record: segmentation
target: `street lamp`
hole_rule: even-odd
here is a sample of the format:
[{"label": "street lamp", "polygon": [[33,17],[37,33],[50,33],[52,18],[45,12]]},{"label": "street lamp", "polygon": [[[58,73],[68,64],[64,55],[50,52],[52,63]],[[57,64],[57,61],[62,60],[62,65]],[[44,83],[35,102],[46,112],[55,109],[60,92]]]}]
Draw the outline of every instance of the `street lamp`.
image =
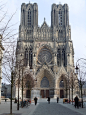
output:
[{"label": "street lamp", "polygon": [[79,83],[80,82],[81,93],[82,103],[82,109],[83,107],[83,102],[82,89],[82,84],[83,86],[81,79],[80,72],[80,68],[79,66],[78,68],[79,64],[77,66],[77,63],[81,60],[85,60],[86,62],[86,59],[82,58],[81,58],[77,60],[76,65],[76,69],[75,67],[77,75],[79,72],[80,79]]},{"label": "street lamp", "polygon": [[[82,88],[81,77],[80,78],[80,84],[81,92],[82,104],[82,109],[83,107],[83,99],[82,92]],[[78,69],[80,69],[76,64],[76,69],[75,67],[77,75],[78,73],[78,71],[80,75],[80,70]]]},{"label": "street lamp", "polygon": [[78,74],[78,71],[79,69],[77,65],[76,66],[75,70],[76,68],[76,74]]}]

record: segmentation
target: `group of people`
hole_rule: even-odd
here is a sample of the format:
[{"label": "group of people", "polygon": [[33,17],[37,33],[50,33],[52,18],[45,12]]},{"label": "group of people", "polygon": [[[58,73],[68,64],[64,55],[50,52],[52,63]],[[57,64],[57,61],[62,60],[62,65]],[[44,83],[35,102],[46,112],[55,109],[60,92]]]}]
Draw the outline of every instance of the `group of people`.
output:
[{"label": "group of people", "polygon": [[20,106],[24,106],[22,107],[27,106],[30,104],[30,100],[28,99],[29,100],[24,99],[23,103],[21,99],[20,104]]},{"label": "group of people", "polygon": [[[34,98],[35,106],[37,103],[37,99],[38,101],[37,97]],[[50,98],[49,96],[47,100],[50,105]],[[57,104],[59,100],[59,97],[57,97]]]},{"label": "group of people", "polygon": [[[75,109],[77,105],[77,108],[79,108],[79,104],[78,104],[79,102],[79,98],[77,96],[74,98],[75,104]],[[34,98],[35,106],[37,103],[37,99],[38,101],[37,97]],[[50,97],[48,97],[47,102],[48,100],[48,104],[50,104]],[[59,97],[57,97],[57,104],[59,101]]]},{"label": "group of people", "polygon": [[[50,105],[50,98],[49,96],[47,100],[48,102]],[[59,97],[57,97],[57,104],[59,100]]]}]

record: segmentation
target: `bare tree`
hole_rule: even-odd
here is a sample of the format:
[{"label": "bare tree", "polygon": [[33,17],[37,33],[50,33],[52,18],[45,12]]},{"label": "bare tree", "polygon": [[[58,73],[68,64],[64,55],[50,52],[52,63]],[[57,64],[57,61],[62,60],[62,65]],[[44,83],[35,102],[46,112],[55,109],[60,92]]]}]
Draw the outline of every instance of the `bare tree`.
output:
[{"label": "bare tree", "polygon": [[29,67],[28,68],[28,69],[25,68],[24,65],[25,67],[24,63],[24,59],[23,59],[16,63],[17,66],[16,67],[17,75],[15,83],[16,81],[16,87],[18,87],[18,107],[17,105],[18,108],[17,109],[19,110],[19,89],[21,86],[22,90],[22,108],[23,106],[23,91],[26,89],[30,91],[30,97],[31,95],[31,90],[34,86],[34,81],[33,77],[30,72]]},{"label": "bare tree", "polygon": [[[16,75],[15,70],[15,58],[16,60],[15,55],[15,51],[13,46],[13,52],[10,52],[9,56],[7,57],[7,61],[6,66],[4,63],[2,73],[5,77],[5,78],[11,85],[11,93],[10,106],[10,114],[12,114],[12,99],[13,87],[15,84],[14,80],[15,82],[15,73]],[[11,53],[11,57],[10,55]]]}]

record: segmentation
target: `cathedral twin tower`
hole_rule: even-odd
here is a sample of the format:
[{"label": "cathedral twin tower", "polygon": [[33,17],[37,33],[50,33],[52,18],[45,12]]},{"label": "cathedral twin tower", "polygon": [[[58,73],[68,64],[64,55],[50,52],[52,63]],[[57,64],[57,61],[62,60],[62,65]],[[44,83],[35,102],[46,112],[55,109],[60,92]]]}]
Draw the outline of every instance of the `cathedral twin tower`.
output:
[{"label": "cathedral twin tower", "polygon": [[[33,77],[35,83],[35,79],[36,81],[35,85],[32,89],[32,95],[30,96],[35,97],[33,96],[38,95],[39,99],[41,96],[42,98],[50,96],[50,97],[54,97],[58,96],[62,98],[62,97],[66,97],[66,93],[68,94],[65,90],[67,78],[68,74],[69,76],[70,71],[74,72],[74,51],[72,42],[71,37],[71,29],[69,23],[69,12],[68,5],[66,4],[63,5],[59,4],[58,5],[54,4],[52,5],[51,16],[51,26],[49,27],[44,18],[44,21],[40,28],[38,25],[38,7],[37,3],[31,4],[32,3],[27,4],[23,3],[21,7],[21,22],[19,28],[19,38],[17,42],[16,55],[16,60],[19,61],[22,59],[24,59],[23,64],[24,62],[24,72],[27,67],[30,72],[31,77]],[[25,88],[24,94],[23,94],[25,98],[26,98],[30,97],[29,93],[29,89]],[[28,78],[29,80],[29,75]],[[17,97],[17,92],[16,95]]]}]

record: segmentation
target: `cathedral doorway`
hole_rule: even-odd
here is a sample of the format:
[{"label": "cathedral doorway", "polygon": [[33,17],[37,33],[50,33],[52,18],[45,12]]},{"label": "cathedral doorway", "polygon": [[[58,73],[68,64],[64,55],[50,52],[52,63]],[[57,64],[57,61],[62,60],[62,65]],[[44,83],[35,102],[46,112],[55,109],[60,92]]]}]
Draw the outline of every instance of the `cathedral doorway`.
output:
[{"label": "cathedral doorway", "polygon": [[43,98],[47,98],[49,95],[49,90],[48,90],[45,88],[49,88],[49,81],[47,77],[43,77],[41,81],[40,87],[45,89],[43,89],[42,91],[41,89],[41,97]]},{"label": "cathedral doorway", "polygon": [[49,90],[46,90],[46,98],[49,97]]},{"label": "cathedral doorway", "polygon": [[[41,69],[37,76],[38,77],[37,80],[37,84],[38,82],[37,86],[40,87],[40,97],[43,98],[51,97],[52,99],[54,96],[54,79],[52,75],[49,70],[45,69]],[[45,66],[44,64],[43,68],[46,67],[47,68],[46,64]],[[52,81],[53,81],[53,82],[52,83]]]},{"label": "cathedral doorway", "polygon": [[64,98],[64,92],[61,88],[60,93],[60,98]]},{"label": "cathedral doorway", "polygon": [[30,98],[30,90],[26,90],[26,98]]},{"label": "cathedral doorway", "polygon": [[60,98],[64,98],[64,89],[63,91],[64,87],[64,83],[63,79],[62,79],[59,84],[60,90]]},{"label": "cathedral doorway", "polygon": [[46,98],[49,97],[49,90],[41,90],[41,96],[42,98]]}]

